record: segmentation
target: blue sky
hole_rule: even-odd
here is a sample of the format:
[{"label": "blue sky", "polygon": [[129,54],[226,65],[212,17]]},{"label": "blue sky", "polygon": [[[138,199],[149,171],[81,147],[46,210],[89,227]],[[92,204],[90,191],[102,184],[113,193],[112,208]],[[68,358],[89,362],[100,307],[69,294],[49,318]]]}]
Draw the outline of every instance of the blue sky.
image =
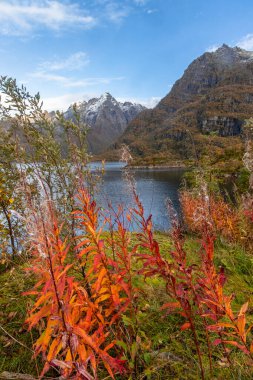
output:
[{"label": "blue sky", "polygon": [[238,45],[249,50],[253,50],[253,0],[92,0],[65,0],[0,0],[0,74],[16,78],[19,83],[24,83],[32,94],[39,91],[47,109],[66,109],[70,103],[102,94],[107,91],[120,100],[132,100],[150,106],[168,93],[172,85],[182,74],[191,61],[206,51],[214,49],[224,42],[232,46]]}]

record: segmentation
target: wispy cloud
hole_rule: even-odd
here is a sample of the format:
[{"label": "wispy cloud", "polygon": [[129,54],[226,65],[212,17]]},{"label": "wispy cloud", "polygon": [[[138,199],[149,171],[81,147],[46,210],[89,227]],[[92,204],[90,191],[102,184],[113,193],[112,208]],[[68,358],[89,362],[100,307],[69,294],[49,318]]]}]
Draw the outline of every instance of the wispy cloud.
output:
[{"label": "wispy cloud", "polygon": [[161,97],[151,97],[149,98],[117,98],[118,101],[123,102],[129,101],[133,103],[141,104],[146,107],[149,108],[153,108],[158,104],[161,99]]},{"label": "wispy cloud", "polygon": [[135,4],[140,5],[142,6],[147,4],[149,0],[133,0]]},{"label": "wispy cloud", "polygon": [[[94,0],[96,12],[99,8],[98,17],[100,20],[112,22],[117,24],[121,24],[123,20],[130,16],[134,11],[137,7],[142,9],[146,14],[147,10],[145,6],[150,0]],[[101,11],[102,8],[102,13]]]},{"label": "wispy cloud", "polygon": [[[229,46],[237,46],[243,49],[251,51],[252,49],[253,51],[253,33],[250,33],[242,37],[237,41],[232,41],[230,44],[229,42]],[[210,46],[206,49],[206,51],[211,52],[213,52],[217,50],[221,45],[215,44]]]},{"label": "wispy cloud", "polygon": [[47,110],[48,111],[54,111],[58,110],[62,111],[66,111],[68,107],[72,104],[80,101],[87,100],[95,96],[94,95],[94,94],[87,95],[85,96],[81,93],[68,93],[62,95],[51,97],[45,97],[43,100],[43,108]]},{"label": "wispy cloud", "polygon": [[49,61],[42,62],[39,66],[39,70],[42,71],[54,71],[69,70],[67,71],[77,70],[89,64],[90,60],[86,52],[77,52],[64,59],[60,59]]},{"label": "wispy cloud", "polygon": [[123,77],[92,77],[81,79],[77,79],[61,75],[57,75],[43,71],[36,71],[38,72],[31,73],[29,77],[39,79],[45,81],[58,83],[60,85],[65,88],[75,88],[79,87],[83,88],[104,84],[109,84],[114,81],[120,81],[126,79]]},{"label": "wispy cloud", "polygon": [[210,46],[205,50],[208,52],[214,52],[221,46],[219,45],[215,44]]},{"label": "wispy cloud", "polygon": [[126,4],[119,4],[119,2],[112,1],[108,1],[105,7],[105,16],[111,21],[115,23],[120,23],[129,15],[131,11],[130,7]]},{"label": "wispy cloud", "polygon": [[160,97],[152,97],[142,100],[137,101],[139,100],[136,101],[136,102],[141,104],[148,108],[153,108],[158,104],[161,99]]},{"label": "wispy cloud", "polygon": [[31,0],[0,0],[0,33],[4,35],[26,35],[33,30],[41,26],[51,29],[57,30],[64,29],[68,27],[79,27],[85,29],[91,28],[96,24],[97,20],[82,9],[80,7],[77,3],[63,3],[56,0],[40,0],[39,2]]},{"label": "wispy cloud", "polygon": [[39,64],[36,70],[26,75],[28,79],[36,79],[40,82],[47,82],[51,85],[56,84],[62,88],[84,88],[100,85],[105,85],[109,84],[114,81],[120,81],[126,79],[122,76],[108,77],[82,77],[80,73],[74,73],[77,75],[68,75],[68,72],[72,71],[72,72],[76,71],[80,69],[89,63],[89,58],[86,52],[77,52],[64,59],[59,59],[50,61],[46,61]]},{"label": "wispy cloud", "polygon": [[145,12],[151,13],[155,10],[151,9],[147,10],[145,6],[149,0],[93,0],[93,3],[81,4],[83,3],[76,1],[42,0],[0,0],[0,35],[19,36],[29,36],[33,32],[41,28],[45,28],[56,31],[65,31],[72,28],[90,29],[104,22],[120,23],[131,14],[136,7],[143,8]]},{"label": "wispy cloud", "polygon": [[148,9],[147,12],[147,14],[151,14],[159,12],[158,11],[158,9]]},{"label": "wispy cloud", "polygon": [[242,37],[236,44],[236,46],[238,46],[246,50],[253,50],[253,33],[249,34],[248,34]]}]

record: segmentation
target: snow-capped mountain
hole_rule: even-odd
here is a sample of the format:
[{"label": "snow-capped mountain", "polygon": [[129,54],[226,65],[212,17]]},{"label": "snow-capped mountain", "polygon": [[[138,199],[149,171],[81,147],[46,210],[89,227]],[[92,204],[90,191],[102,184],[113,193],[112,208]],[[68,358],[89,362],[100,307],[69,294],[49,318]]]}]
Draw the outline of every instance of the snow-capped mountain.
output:
[{"label": "snow-capped mountain", "polygon": [[[87,136],[88,147],[91,152],[95,154],[103,152],[121,136],[125,130],[129,122],[130,122],[142,111],[146,109],[143,105],[128,102],[120,103],[111,94],[106,93],[98,98],[93,98],[88,101],[80,102],[76,104],[77,110],[80,115],[81,121],[85,123],[90,127]],[[71,105],[65,113],[65,117],[68,119],[74,119],[73,105]]]}]

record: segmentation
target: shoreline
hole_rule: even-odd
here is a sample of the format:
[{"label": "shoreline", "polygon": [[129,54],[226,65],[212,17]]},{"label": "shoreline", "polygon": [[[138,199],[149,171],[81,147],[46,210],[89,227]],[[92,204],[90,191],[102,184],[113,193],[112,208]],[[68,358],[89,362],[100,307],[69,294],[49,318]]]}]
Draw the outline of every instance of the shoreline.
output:
[{"label": "shoreline", "polygon": [[[138,165],[128,164],[122,161],[104,161],[105,164],[116,163],[123,163],[121,164],[125,166],[122,168],[126,168],[130,170],[174,170],[178,169],[181,170],[185,170],[189,168],[189,166],[183,164],[159,165]],[[95,160],[93,161],[89,162],[93,164],[104,162],[103,161],[103,160]]]},{"label": "shoreline", "polygon": [[126,168],[132,170],[179,170],[186,170],[187,168],[187,166],[179,165],[181,166],[173,165],[135,165],[137,166],[131,165],[126,165],[125,169]]}]

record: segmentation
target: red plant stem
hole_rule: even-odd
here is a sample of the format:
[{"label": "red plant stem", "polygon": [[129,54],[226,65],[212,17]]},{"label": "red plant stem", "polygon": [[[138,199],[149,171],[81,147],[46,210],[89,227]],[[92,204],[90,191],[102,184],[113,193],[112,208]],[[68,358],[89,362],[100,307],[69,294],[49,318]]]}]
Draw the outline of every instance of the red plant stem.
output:
[{"label": "red plant stem", "polygon": [[192,321],[192,317],[189,316],[188,319],[191,326],[192,334],[193,332],[193,337],[195,345],[196,348],[199,361],[201,373],[201,376],[202,380],[206,379],[205,378],[203,366],[202,359],[201,351],[200,350],[198,338],[196,332],[195,326],[193,320]]},{"label": "red plant stem", "polygon": [[[174,282],[172,280],[170,275],[171,289],[173,290],[174,296],[180,304],[185,313],[186,316],[190,324],[190,326],[193,336],[193,338],[197,353],[200,367],[201,372],[201,376],[202,380],[206,379],[205,378],[202,360],[202,355],[200,350],[198,338],[196,332],[195,323],[194,323],[192,314],[190,306],[189,308],[187,308],[185,307],[185,303],[183,302],[181,297],[178,297]],[[168,287],[166,287],[167,291],[168,292]],[[171,295],[170,294],[170,293],[167,294]]]},{"label": "red plant stem", "polygon": [[211,377],[213,375],[213,371],[212,358],[212,353],[210,341],[209,335],[207,327],[207,322],[205,317],[202,319],[204,320],[205,332],[207,344],[208,350],[209,365]]},{"label": "red plant stem", "polygon": [[[46,229],[43,217],[43,215],[41,219],[42,221],[43,231],[46,245],[47,253],[48,257],[50,274],[52,279],[56,298],[59,310],[60,310],[62,318],[64,328],[67,333],[68,337],[68,344],[71,356],[72,362],[73,364],[74,362],[74,357],[71,346],[70,337],[65,319],[65,315],[63,309],[62,304],[60,300],[57,288],[52,261],[51,255],[46,233]],[[50,211],[52,215],[52,211],[50,207]],[[56,229],[54,225],[54,233]]]},{"label": "red plant stem", "polygon": [[1,206],[7,221],[9,232],[10,239],[11,243],[12,255],[12,259],[14,260],[16,255],[16,251],[14,238],[14,234],[13,230],[10,216],[8,211],[4,204],[4,202],[1,202]]},{"label": "red plant stem", "polygon": [[[174,298],[179,302],[190,324],[191,329],[193,334],[193,338],[197,353],[200,367],[201,375],[202,380],[204,380],[205,376],[203,367],[201,351],[200,350],[198,338],[196,332],[195,325],[193,321],[193,317],[191,312],[191,308],[186,308],[184,302],[182,302],[182,298],[178,296],[177,291],[175,284],[175,281],[172,281],[172,277],[170,273],[165,272],[160,270],[159,266],[161,258],[159,253],[157,258],[158,272],[164,277],[167,282],[166,288],[168,295],[173,294]],[[182,273],[185,275],[187,283],[189,284],[189,276],[186,271],[185,264],[185,253],[182,247],[181,243],[178,239],[178,231],[174,231],[174,236],[175,240],[176,250],[179,255],[178,259],[179,259]],[[152,254],[154,254],[153,247],[153,237],[151,232],[147,231],[145,220],[143,216],[142,210],[140,207],[141,211],[141,224],[143,229],[144,237],[148,233],[147,239],[149,248]],[[193,288],[192,283],[190,277],[190,285],[191,291]],[[139,205],[138,201],[138,197],[136,197],[137,203]]]},{"label": "red plant stem", "polygon": [[85,270],[85,266],[87,265],[82,265],[81,267],[81,271],[84,281],[84,285],[86,290],[89,297],[90,299],[92,296],[91,289],[87,276]]}]

